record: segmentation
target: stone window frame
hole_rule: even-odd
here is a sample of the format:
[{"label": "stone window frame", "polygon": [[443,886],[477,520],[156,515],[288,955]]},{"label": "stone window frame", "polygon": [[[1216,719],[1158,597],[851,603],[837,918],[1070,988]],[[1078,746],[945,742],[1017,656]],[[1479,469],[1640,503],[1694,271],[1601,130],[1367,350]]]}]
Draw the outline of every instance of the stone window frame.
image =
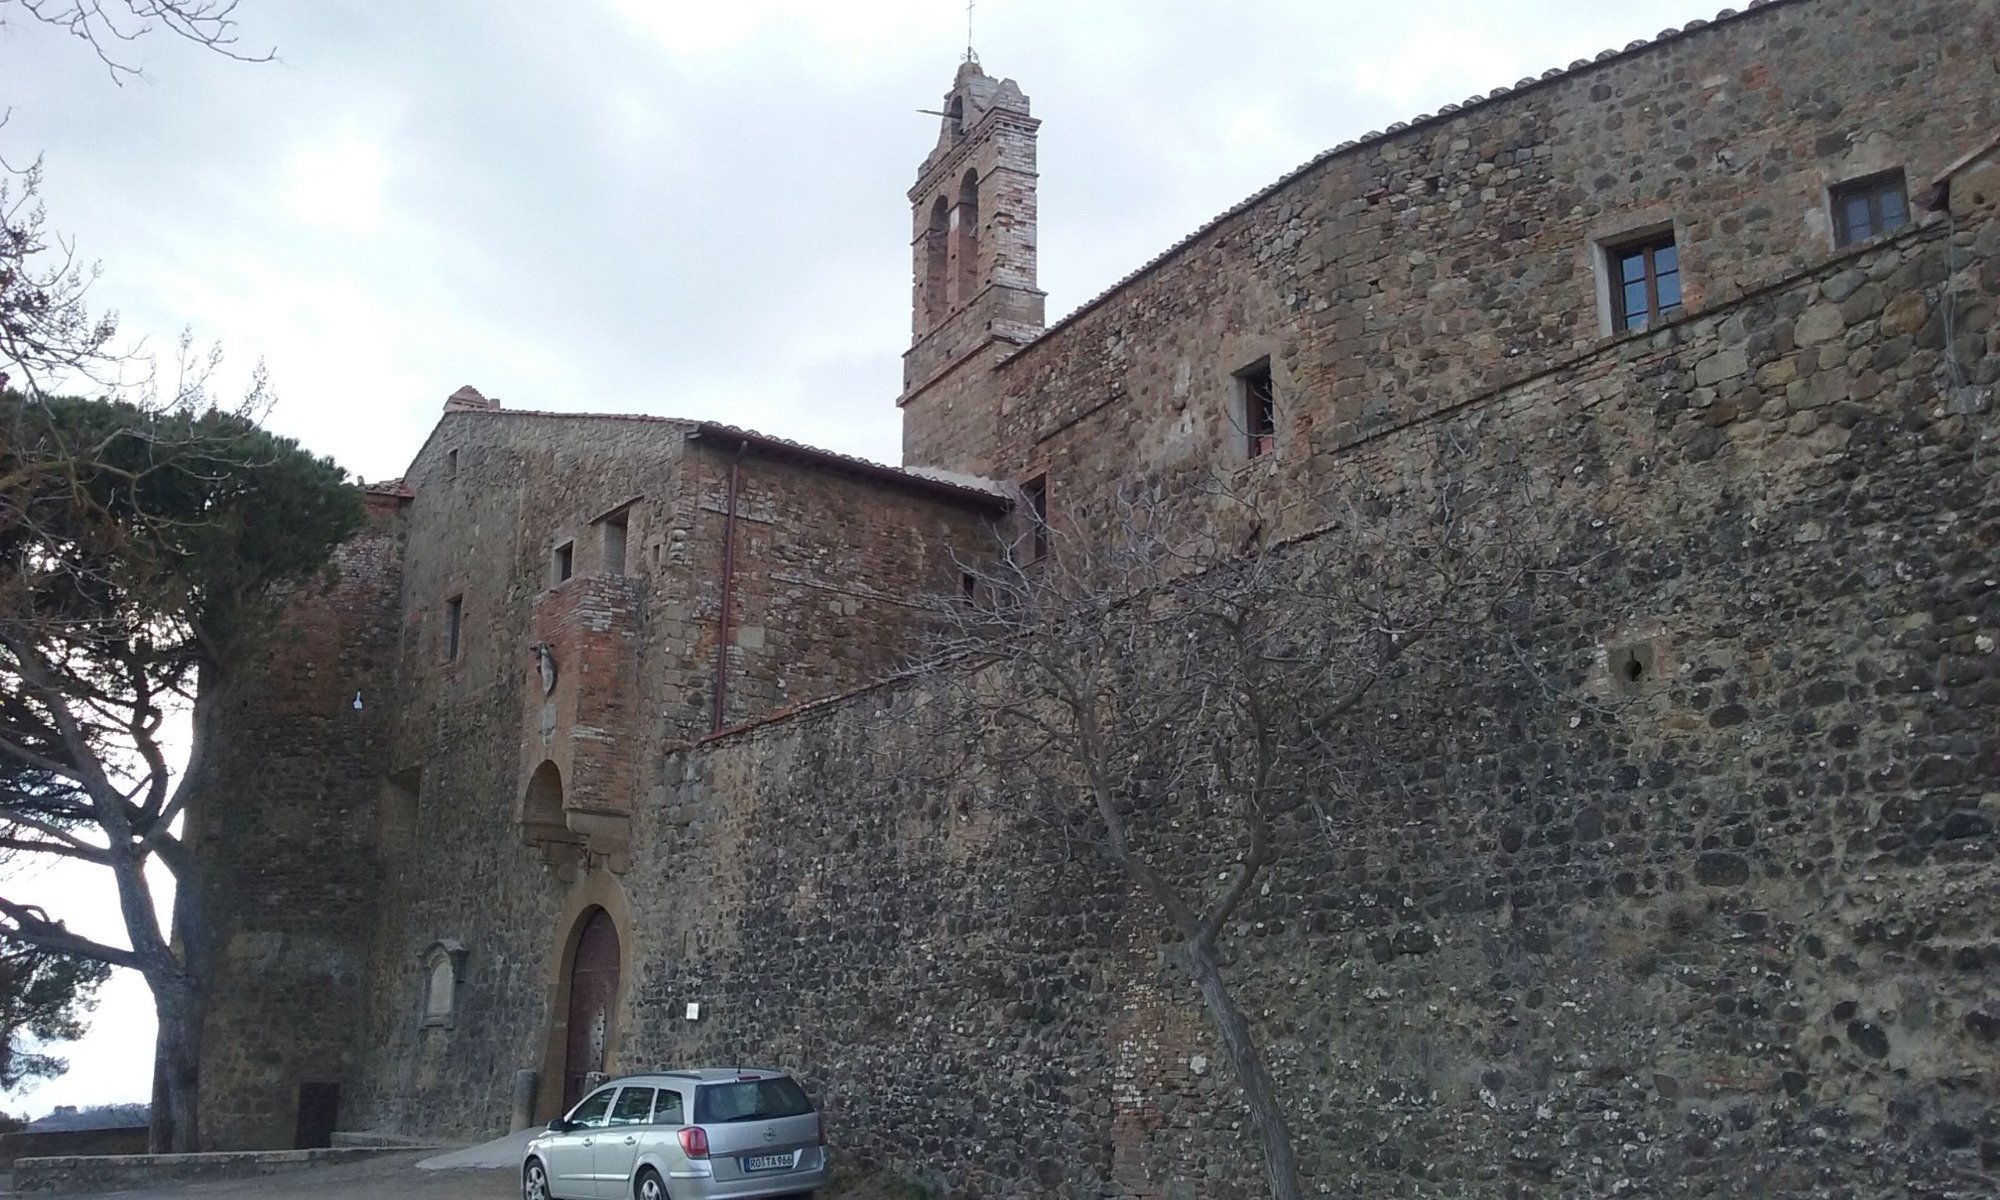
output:
[{"label": "stone window frame", "polygon": [[[1828,185],[1826,193],[1827,212],[1834,248],[1837,252],[1849,250],[1886,235],[1910,227],[1915,221],[1905,169],[1899,165],[1857,175]],[[1866,200],[1871,227],[1866,233],[1856,234],[1845,215],[1846,201],[1857,196]],[[1893,226],[1885,226],[1881,199],[1892,194],[1900,204],[1901,220]]]},{"label": "stone window frame", "polygon": [[446,663],[456,663],[460,661],[464,648],[463,644],[465,605],[464,593],[460,591],[446,598],[444,609],[444,627],[441,631],[443,639],[443,658]]},{"label": "stone window frame", "polygon": [[639,498],[635,497],[624,501],[591,520],[590,524],[599,574],[610,577],[632,575],[631,529],[632,520]]},{"label": "stone window frame", "polygon": [[1012,549],[1017,555],[1024,545],[1028,554],[1018,560],[1020,565],[1029,566],[1039,562],[1049,554],[1049,475],[1045,469],[1022,481],[1018,486],[1021,498],[1020,508],[1025,520],[1013,540]]},{"label": "stone window frame", "polygon": [[[1666,230],[1604,247],[1605,274],[1611,303],[1611,318],[1614,332],[1644,332],[1672,320],[1685,312],[1681,247],[1673,231]],[[1627,298],[1628,289],[1635,283],[1643,285],[1645,294],[1644,311],[1632,305]],[[1640,273],[1637,279],[1628,278],[1625,267],[1632,262],[1638,262]],[[1667,298],[1663,284],[1670,277],[1672,281],[1671,301]],[[1661,256],[1671,254],[1670,263],[1660,263]]]},{"label": "stone window frame", "polygon": [[1229,419],[1237,447],[1246,462],[1264,461],[1274,457],[1278,451],[1277,389],[1273,355],[1265,354],[1230,373]]},{"label": "stone window frame", "polygon": [[551,553],[551,587],[559,586],[575,576],[576,540],[572,537],[564,539],[556,544]]},{"label": "stone window frame", "polygon": [[[1670,212],[1654,209],[1647,212],[1622,214],[1621,218],[1598,223],[1589,236],[1587,253],[1594,282],[1599,335],[1604,338],[1617,338],[1650,331],[1688,315],[1691,310],[1689,279],[1688,244],[1679,220]],[[1677,269],[1680,277],[1681,301],[1678,311],[1671,317],[1641,328],[1619,327],[1617,300],[1613,297],[1619,283],[1614,277],[1615,255],[1634,246],[1670,237],[1677,252]]]},{"label": "stone window frame", "polygon": [[[454,1027],[459,1008],[460,993],[464,982],[464,965],[468,955],[466,947],[456,939],[442,938],[433,942],[422,955],[420,1022],[423,1029],[440,1028],[448,1030]],[[432,1005],[437,993],[436,983],[440,967],[449,971],[448,1005],[440,1010]]]}]

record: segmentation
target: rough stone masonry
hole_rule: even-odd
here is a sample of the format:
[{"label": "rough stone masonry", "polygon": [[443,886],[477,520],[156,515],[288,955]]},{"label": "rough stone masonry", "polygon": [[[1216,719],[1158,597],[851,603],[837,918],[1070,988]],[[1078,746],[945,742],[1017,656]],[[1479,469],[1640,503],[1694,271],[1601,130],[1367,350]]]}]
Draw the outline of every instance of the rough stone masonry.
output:
[{"label": "rough stone masonry", "polygon": [[[1007,791],[879,767],[936,753],[886,722],[930,598],[956,596],[967,557],[990,552],[1010,495],[1038,494],[1067,536],[1092,537],[1133,494],[1194,530],[1224,519],[1201,481],[1215,472],[1301,524],[1324,497],[1396,493],[1445,434],[1545,483],[1589,570],[1563,585],[1559,619],[1465,637],[1449,676],[1410,680],[1365,721],[1367,755],[1335,761],[1367,799],[1307,831],[1230,935],[1231,962],[1321,1195],[1980,1197],[2000,1191],[2000,429],[1992,405],[2000,368],[2000,0],[1773,0],[1499,89],[1333,150],[1233,209],[1047,330],[1034,275],[1033,118],[1019,86],[962,68],[911,200],[916,332],[904,382],[905,468],[890,469],[696,421],[533,414],[461,393],[325,592],[306,596],[233,707],[224,767],[195,819],[229,935],[203,1083],[219,1144],[286,1144],[302,1085],[338,1085],[342,1127],[471,1136],[503,1130],[519,1070],[535,1071],[543,1120],[580,1052],[606,1070],[743,1059],[792,1065],[824,1104],[835,1145],[957,1196],[1236,1198],[1261,1194],[1260,1158],[1196,997],[1167,956],[1148,903],[1088,849],[1039,838]],[[602,911],[618,930],[616,1003],[577,1011],[569,978],[579,929]],[[1681,303],[1631,319],[1616,277],[1638,247],[1651,303],[1674,260]],[[1268,377],[1273,435],[1246,437],[1246,381]],[[1235,847],[1189,839],[1179,870],[1221,870]]]}]

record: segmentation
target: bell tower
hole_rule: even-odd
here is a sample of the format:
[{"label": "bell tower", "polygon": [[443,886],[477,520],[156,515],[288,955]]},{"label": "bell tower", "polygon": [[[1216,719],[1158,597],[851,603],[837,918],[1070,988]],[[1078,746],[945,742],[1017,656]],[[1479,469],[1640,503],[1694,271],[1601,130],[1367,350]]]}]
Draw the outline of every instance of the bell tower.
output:
[{"label": "bell tower", "polygon": [[[997,342],[1003,350],[1030,341],[1044,326],[1044,293],[1036,287],[1036,139],[1039,122],[1030,115],[1029,101],[1013,80],[995,80],[971,56],[960,65],[941,112],[939,137],[908,194],[913,206],[913,343],[904,357],[905,460],[912,448],[909,403],[932,384]],[[927,463],[966,468],[970,463]]]}]

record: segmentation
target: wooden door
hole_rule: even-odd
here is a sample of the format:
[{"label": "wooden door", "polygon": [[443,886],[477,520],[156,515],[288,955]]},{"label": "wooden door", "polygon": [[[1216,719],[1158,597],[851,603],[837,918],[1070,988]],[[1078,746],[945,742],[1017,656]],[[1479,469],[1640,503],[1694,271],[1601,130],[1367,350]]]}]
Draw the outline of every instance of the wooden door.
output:
[{"label": "wooden door", "polygon": [[604,909],[595,909],[584,922],[572,959],[567,1020],[567,1043],[565,1056],[563,1105],[565,1112],[583,1097],[587,1075],[605,1070],[612,1015],[616,1003],[620,978],[618,937],[613,922]]}]

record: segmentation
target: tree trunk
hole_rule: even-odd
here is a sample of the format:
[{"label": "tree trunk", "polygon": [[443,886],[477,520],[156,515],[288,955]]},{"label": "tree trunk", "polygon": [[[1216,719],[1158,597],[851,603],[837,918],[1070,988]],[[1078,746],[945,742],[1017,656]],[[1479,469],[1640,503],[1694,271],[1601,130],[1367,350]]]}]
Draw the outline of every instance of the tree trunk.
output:
[{"label": "tree trunk", "polygon": [[1253,1125],[1263,1141],[1272,1200],[1301,1200],[1302,1193],[1291,1135],[1260,1050],[1244,1016],[1227,989],[1214,946],[1196,938],[1185,943],[1193,975],[1216,1026],[1237,1081],[1242,1087]]},{"label": "tree trunk", "polygon": [[189,1153],[202,1149],[197,1115],[201,1035],[206,1005],[198,986],[183,978],[151,980],[158,1022],[152,1107],[149,1122],[149,1150],[154,1153]]}]

